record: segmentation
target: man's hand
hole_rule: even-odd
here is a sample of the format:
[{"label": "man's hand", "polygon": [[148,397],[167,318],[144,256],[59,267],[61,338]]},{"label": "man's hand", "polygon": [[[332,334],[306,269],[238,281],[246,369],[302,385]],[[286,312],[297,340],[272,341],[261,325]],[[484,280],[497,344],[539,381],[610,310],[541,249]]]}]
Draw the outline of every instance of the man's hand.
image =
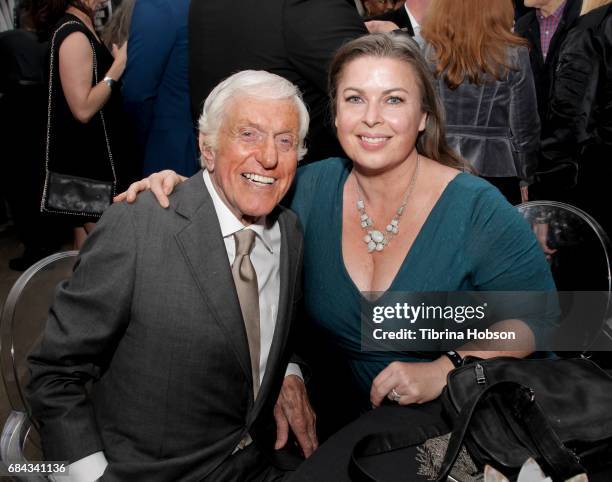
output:
[{"label": "man's hand", "polygon": [[390,21],[376,20],[366,21],[365,24],[366,28],[368,29],[369,33],[387,33],[399,29],[399,26],[394,23]]},{"label": "man's hand", "polygon": [[318,447],[318,443],[315,426],[316,416],[310,405],[303,380],[299,377],[295,375],[288,375],[284,379],[280,394],[274,408],[274,415],[277,426],[277,437],[275,445],[276,451],[282,448],[287,444],[289,433],[289,426],[295,435],[305,457],[308,458],[314,451]]}]

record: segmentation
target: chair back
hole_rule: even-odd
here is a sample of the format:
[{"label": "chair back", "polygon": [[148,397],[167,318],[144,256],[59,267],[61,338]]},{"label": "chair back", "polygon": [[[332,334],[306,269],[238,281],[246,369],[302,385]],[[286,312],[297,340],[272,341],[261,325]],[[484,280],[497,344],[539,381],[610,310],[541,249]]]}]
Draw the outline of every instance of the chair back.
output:
[{"label": "chair back", "polygon": [[[52,305],[57,285],[71,276],[79,251],[68,251],[53,254],[39,261],[26,270],[16,281],[10,291],[5,302],[0,319],[0,368],[5,389],[11,411],[4,425],[0,442],[0,456],[5,464],[27,461],[26,456],[36,460],[42,460],[37,434],[30,418],[30,408],[26,398],[24,388],[29,376],[27,361],[27,357],[42,339],[50,306]],[[25,476],[19,480],[41,480],[40,478]]]},{"label": "chair back", "polygon": [[518,211],[531,226],[549,262],[552,274],[560,294],[560,302],[563,315],[570,311],[585,315],[579,324],[575,323],[575,344],[578,352],[598,350],[612,351],[612,246],[609,238],[599,224],[588,214],[575,206],[555,201],[530,201],[517,206]]}]

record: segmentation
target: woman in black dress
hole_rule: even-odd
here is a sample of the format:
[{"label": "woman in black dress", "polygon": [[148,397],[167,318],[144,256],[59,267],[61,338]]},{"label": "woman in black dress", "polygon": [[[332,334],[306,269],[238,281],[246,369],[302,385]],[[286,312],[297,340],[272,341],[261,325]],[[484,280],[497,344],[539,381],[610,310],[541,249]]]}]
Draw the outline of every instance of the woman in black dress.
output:
[{"label": "woman in black dress", "polygon": [[[100,40],[93,27],[93,14],[103,0],[34,0],[32,4],[32,16],[39,32],[50,39],[50,69],[52,109],[50,118],[49,147],[49,168],[55,172],[104,181],[113,181],[116,187],[121,175],[121,165],[126,147],[121,95],[116,85],[123,73],[126,63],[127,44],[112,46],[112,55]],[[79,248],[97,218],[84,215],[72,215],[75,228],[75,247]]]}]

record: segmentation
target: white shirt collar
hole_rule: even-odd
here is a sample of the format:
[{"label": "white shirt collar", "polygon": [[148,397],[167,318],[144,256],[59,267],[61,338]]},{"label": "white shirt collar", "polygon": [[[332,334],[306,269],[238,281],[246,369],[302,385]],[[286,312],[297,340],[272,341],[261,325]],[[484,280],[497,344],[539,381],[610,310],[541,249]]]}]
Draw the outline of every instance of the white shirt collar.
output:
[{"label": "white shirt collar", "polygon": [[214,207],[220,226],[223,238],[231,236],[235,233],[243,229],[250,229],[254,231],[258,237],[262,240],[264,245],[269,252],[273,253],[273,241],[271,233],[271,229],[267,226],[265,217],[258,219],[258,221],[248,226],[244,226],[240,220],[234,215],[218,194],[208,171],[204,168],[203,173],[204,183],[212,199]]},{"label": "white shirt collar", "polygon": [[420,31],[420,25],[410,11],[406,3],[404,3],[404,7],[406,11],[413,29],[416,36],[417,31]]}]

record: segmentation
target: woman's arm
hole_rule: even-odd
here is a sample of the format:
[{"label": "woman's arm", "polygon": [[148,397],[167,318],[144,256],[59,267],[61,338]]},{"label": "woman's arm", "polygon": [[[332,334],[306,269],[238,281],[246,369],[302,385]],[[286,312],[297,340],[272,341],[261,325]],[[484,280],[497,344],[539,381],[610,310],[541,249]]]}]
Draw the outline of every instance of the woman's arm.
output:
[{"label": "woman's arm", "polygon": [[[400,397],[397,401],[400,405],[419,404],[433,400],[440,395],[445,385],[448,373],[455,367],[445,354],[430,362],[393,362],[378,374],[372,384],[370,398],[372,405],[376,408],[394,390]],[[486,359],[495,357],[506,356],[518,358],[523,358],[531,354],[535,348],[535,341],[533,333],[527,324],[520,320],[505,320],[489,326],[489,330],[503,332],[515,332],[517,340],[521,340],[520,347],[506,347],[500,346],[501,341],[495,341],[493,346],[486,342],[477,342],[469,343],[455,350],[463,358],[470,356]]]},{"label": "woman's arm", "polygon": [[[488,327],[489,331],[510,332],[515,333],[515,341],[498,340],[471,342],[455,349],[462,357],[473,356],[484,358],[507,356],[522,358],[530,354],[545,342],[554,321],[554,307],[548,305],[549,299],[546,294],[555,291],[554,282],[544,255],[528,224],[524,221],[514,207],[508,204],[498,191],[488,188],[479,194],[472,209],[471,224],[463,242],[465,259],[470,262],[471,283],[476,291],[509,293],[495,298],[494,314],[501,320]],[[377,407],[387,395],[391,398],[393,388],[400,397],[398,402],[403,405],[426,402],[437,398],[446,384],[446,376],[453,366],[447,356],[443,355],[435,361],[415,363],[393,362],[380,372],[373,382],[371,390],[371,402]],[[518,296],[518,292],[524,292],[524,296]]]},{"label": "woman's arm", "polygon": [[151,190],[162,207],[167,208],[169,205],[169,195],[174,189],[174,187],[187,179],[187,177],[179,175],[174,171],[169,169],[152,174],[148,177],[133,183],[129,186],[128,190],[117,195],[113,200],[115,202],[127,201],[129,203],[134,203],[139,192],[147,190]]},{"label": "woman's arm", "polygon": [[[100,77],[97,84],[92,87],[93,65],[93,54],[91,45],[85,34],[81,32],[74,32],[66,37],[59,49],[59,74],[64,96],[73,115],[79,122],[86,123],[101,109],[111,96],[111,88]],[[125,42],[119,49],[115,44],[113,48],[114,62],[103,77],[109,77],[116,81],[120,78],[124,71],[126,60],[127,45]]]}]

